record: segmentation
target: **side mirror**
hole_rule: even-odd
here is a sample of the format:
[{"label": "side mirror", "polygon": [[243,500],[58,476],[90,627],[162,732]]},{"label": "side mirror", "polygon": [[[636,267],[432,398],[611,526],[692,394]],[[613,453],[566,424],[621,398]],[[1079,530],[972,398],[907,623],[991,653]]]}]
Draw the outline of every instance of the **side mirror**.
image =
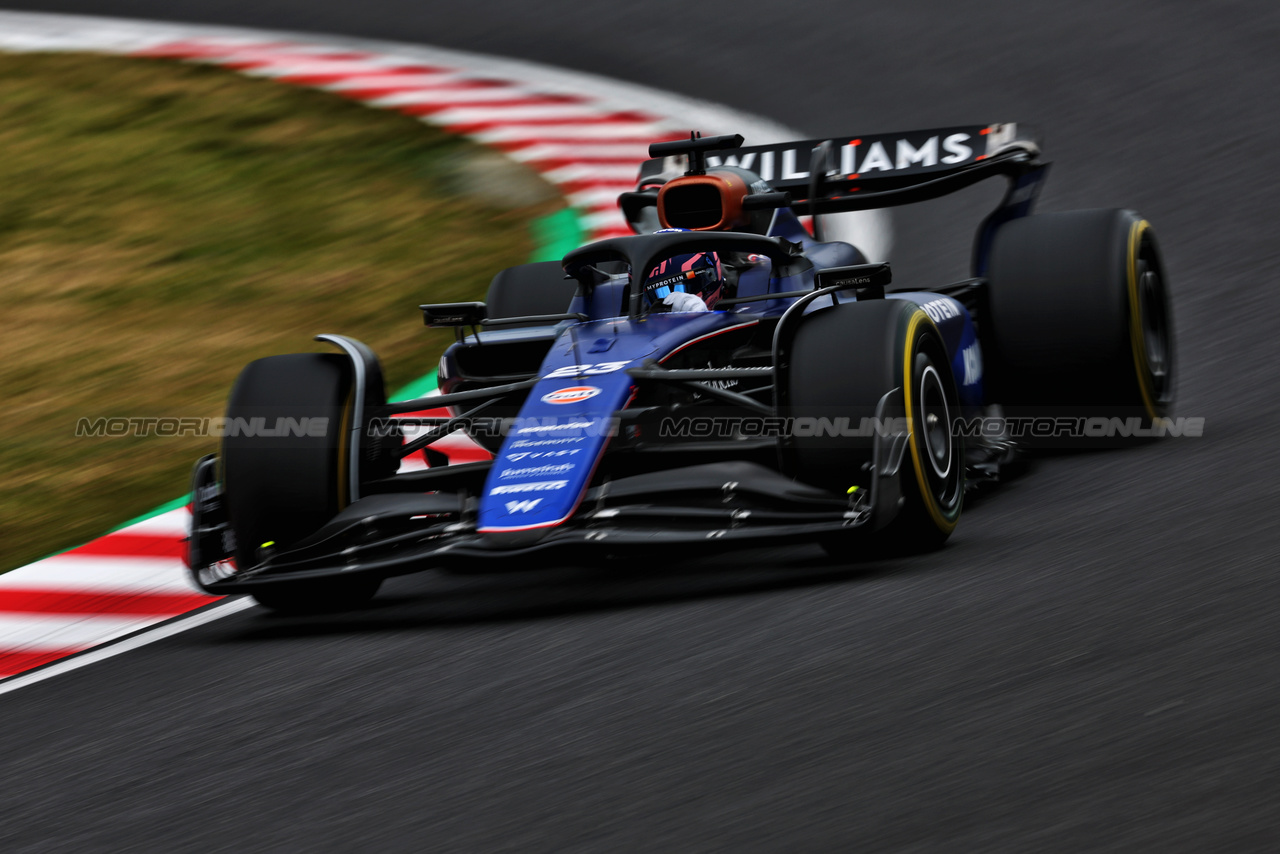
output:
[{"label": "side mirror", "polygon": [[461,302],[463,303],[427,304],[418,306],[423,313],[425,325],[432,328],[444,328],[470,326],[477,326],[488,316],[485,302]]},{"label": "side mirror", "polygon": [[890,264],[884,263],[825,268],[815,272],[815,289],[834,288],[842,290],[849,289],[855,290],[857,300],[884,298],[885,288],[892,280]]}]

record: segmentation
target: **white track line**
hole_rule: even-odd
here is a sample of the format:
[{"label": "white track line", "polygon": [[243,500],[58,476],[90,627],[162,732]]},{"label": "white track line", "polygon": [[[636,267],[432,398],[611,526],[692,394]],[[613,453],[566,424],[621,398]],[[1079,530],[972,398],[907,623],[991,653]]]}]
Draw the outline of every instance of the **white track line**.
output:
[{"label": "white track line", "polygon": [[209,608],[185,615],[117,642],[97,647],[38,669],[11,677],[0,682],[0,695],[7,693],[127,652],[255,606],[251,599],[244,597],[223,601]]}]

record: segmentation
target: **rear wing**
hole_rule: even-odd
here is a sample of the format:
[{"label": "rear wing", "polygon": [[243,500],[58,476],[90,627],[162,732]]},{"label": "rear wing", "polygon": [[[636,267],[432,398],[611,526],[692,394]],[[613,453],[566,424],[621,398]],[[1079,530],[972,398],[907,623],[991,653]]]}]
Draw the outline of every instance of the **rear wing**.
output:
[{"label": "rear wing", "polygon": [[[799,214],[838,212],[913,203],[952,192],[997,173],[1015,178],[1042,165],[1039,140],[1033,129],[1025,125],[1002,123],[873,135],[835,137],[706,151],[706,169],[733,165],[755,172],[775,190],[789,192],[793,210]],[[670,170],[673,165],[663,158],[653,158],[641,164],[640,179]]]}]

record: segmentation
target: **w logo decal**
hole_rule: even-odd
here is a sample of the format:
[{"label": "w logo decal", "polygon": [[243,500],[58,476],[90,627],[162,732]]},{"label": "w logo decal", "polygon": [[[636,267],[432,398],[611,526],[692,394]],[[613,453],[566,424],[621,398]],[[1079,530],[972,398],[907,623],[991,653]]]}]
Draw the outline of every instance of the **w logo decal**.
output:
[{"label": "w logo decal", "polygon": [[542,499],[537,497],[536,499],[509,501],[504,504],[508,514],[520,513],[524,513],[533,511]]}]

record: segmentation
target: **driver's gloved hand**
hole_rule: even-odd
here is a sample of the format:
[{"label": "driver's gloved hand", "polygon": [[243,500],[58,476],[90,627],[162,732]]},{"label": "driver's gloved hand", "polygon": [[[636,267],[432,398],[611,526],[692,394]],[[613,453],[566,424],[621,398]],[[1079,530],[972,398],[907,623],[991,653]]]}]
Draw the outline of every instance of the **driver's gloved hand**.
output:
[{"label": "driver's gloved hand", "polygon": [[669,307],[671,312],[704,312],[709,310],[704,301],[696,294],[681,292],[673,292],[663,299],[663,304]]}]

